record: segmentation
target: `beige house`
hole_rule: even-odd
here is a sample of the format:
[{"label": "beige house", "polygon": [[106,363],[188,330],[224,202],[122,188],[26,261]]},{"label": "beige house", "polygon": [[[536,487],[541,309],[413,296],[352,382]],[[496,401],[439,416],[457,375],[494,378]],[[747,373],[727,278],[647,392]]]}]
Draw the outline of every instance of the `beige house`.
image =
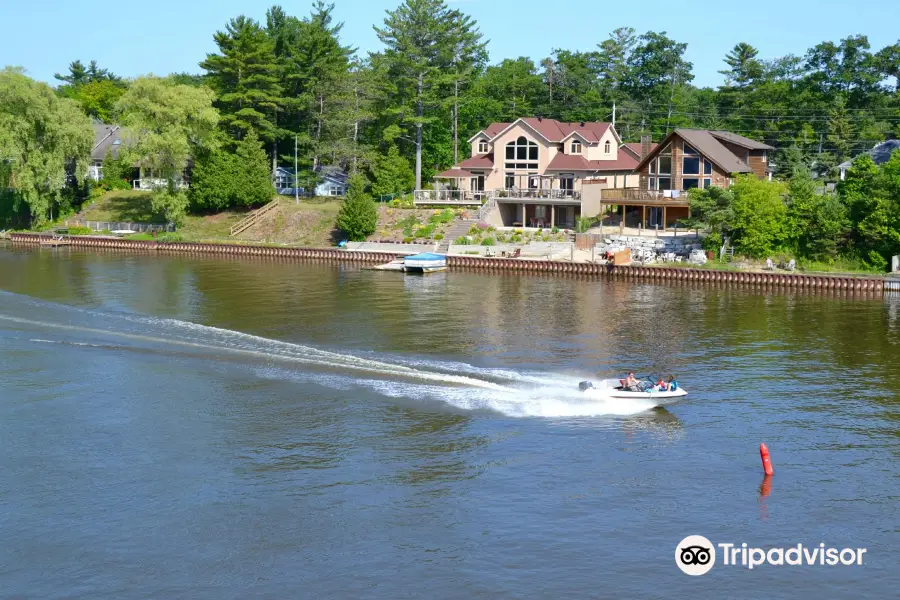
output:
[{"label": "beige house", "polygon": [[512,123],[494,123],[470,138],[471,156],[436,177],[435,190],[416,190],[417,204],[488,204],[481,217],[495,225],[572,228],[578,216],[593,216],[601,213],[600,194],[591,192],[613,188],[636,188],[640,181],[634,171],[640,160],[640,150],[624,144],[611,124],[598,122],[567,123],[538,117],[519,119]]}]

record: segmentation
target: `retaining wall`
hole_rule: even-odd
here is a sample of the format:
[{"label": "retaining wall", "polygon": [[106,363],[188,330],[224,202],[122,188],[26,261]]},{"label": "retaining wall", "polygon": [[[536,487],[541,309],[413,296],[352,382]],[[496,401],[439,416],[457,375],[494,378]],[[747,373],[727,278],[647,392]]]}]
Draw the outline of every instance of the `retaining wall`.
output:
[{"label": "retaining wall", "polygon": [[[719,271],[702,269],[600,265],[589,263],[570,263],[553,261],[449,255],[446,264],[451,268],[491,271],[562,274],[619,279],[659,281],[677,281],[728,284],[748,284],[770,288],[802,288],[820,290],[841,290],[882,293],[885,289],[884,278],[865,277]],[[175,243],[80,236],[67,237],[71,246],[88,248],[197,254],[215,254],[237,256],[257,256],[279,258],[314,259],[366,263],[385,263],[394,260],[399,255],[382,252],[360,252],[329,248],[300,248],[198,243]],[[13,233],[10,237],[13,243],[36,245],[49,237],[36,234]]]}]

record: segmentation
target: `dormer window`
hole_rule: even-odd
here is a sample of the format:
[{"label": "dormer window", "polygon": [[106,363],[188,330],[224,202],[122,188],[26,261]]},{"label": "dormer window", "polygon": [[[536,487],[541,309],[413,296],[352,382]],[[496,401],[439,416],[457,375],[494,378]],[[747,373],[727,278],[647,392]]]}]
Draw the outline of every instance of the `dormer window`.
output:
[{"label": "dormer window", "polygon": [[578,140],[573,140],[571,143],[571,154],[581,154],[582,150],[582,145],[580,141]]},{"label": "dormer window", "polygon": [[486,140],[482,139],[478,141],[478,153],[480,154],[484,154],[488,153],[489,149],[488,143]]},{"label": "dormer window", "polygon": [[606,141],[604,145],[604,152],[605,154],[609,154],[611,151],[611,145],[610,141]]}]

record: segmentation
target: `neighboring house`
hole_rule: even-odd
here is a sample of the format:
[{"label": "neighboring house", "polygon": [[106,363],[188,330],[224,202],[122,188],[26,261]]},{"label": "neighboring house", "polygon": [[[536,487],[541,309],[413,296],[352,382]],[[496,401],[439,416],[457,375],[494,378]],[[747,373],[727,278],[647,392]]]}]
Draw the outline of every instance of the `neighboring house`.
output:
[{"label": "neighboring house", "polygon": [[[99,182],[103,177],[103,161],[109,155],[116,159],[126,142],[124,129],[117,125],[111,125],[95,122],[93,125],[95,138],[91,153],[88,178]],[[166,185],[166,180],[161,178],[150,169],[135,163],[131,179],[134,190],[150,191]],[[191,161],[190,161],[177,187],[188,187],[190,183]]]},{"label": "neighboring house", "polygon": [[[883,142],[878,144],[864,154],[871,156],[876,165],[881,165],[888,161],[894,151],[900,150],[900,140],[890,138]],[[841,181],[845,180],[847,171],[852,165],[852,160],[839,164],[838,167]]]},{"label": "neighboring house", "polygon": [[341,197],[346,194],[348,174],[338,166],[322,166],[316,169],[319,181],[312,193],[308,193],[304,187],[299,187],[295,192],[294,185],[294,172],[293,168],[280,167],[276,169],[273,183],[278,194],[290,196],[297,194],[302,195]]},{"label": "neighboring house", "polygon": [[117,125],[109,125],[93,122],[94,136],[94,144],[91,152],[88,178],[98,181],[102,179],[102,164],[107,155],[111,154],[113,158],[118,157],[118,153],[123,143],[123,131],[121,127]]},{"label": "neighboring house", "polygon": [[610,123],[594,122],[570,123],[538,117],[518,119],[511,123],[494,123],[470,138],[471,156],[435,178],[439,182],[434,190],[416,190],[417,204],[481,204],[489,199],[497,208],[483,218],[498,225],[572,228],[580,215],[593,216],[600,212],[599,194],[590,194],[597,199],[589,201],[582,196],[583,190],[637,187],[638,179],[633,172],[639,161],[632,149],[623,147],[621,138]]},{"label": "neighboring house", "polygon": [[621,206],[626,225],[639,224],[644,227],[667,227],[690,215],[685,191],[693,188],[728,187],[732,184],[735,176],[741,174],[754,174],[763,180],[773,177],[768,154],[775,149],[768,145],[727,131],[688,129],[678,128],[654,147],[647,142],[641,159],[635,170],[639,176],[639,188],[634,190],[610,190],[602,192],[603,204],[613,204]]}]

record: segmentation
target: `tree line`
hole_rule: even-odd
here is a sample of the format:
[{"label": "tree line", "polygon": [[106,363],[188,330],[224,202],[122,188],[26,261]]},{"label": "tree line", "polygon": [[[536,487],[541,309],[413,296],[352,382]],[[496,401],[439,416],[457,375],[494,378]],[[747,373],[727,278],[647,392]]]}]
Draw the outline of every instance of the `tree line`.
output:
[{"label": "tree line", "polygon": [[[725,129],[767,142],[780,150],[774,161],[781,176],[788,177],[798,168],[833,177],[836,165],[900,130],[900,43],[873,49],[864,34],[820,43],[802,55],[762,58],[759,50],[741,41],[723,59],[724,83],[717,88],[694,86],[694,67],[685,57],[688,45],[662,32],[618,28],[589,51],[557,49],[541,61],[521,56],[490,63],[484,38],[475,19],[441,0],[405,0],[374,27],[383,48],[365,55],[346,43],[333,16],[334,5],[317,0],[308,15],[294,16],[275,5],[259,20],[239,14],[212,35],[217,49],[198,62],[199,72],[128,81],[93,63],[73,62],[55,90],[60,106],[73,101],[86,115],[107,122],[138,124],[150,149],[165,138],[164,123],[146,123],[167,112],[155,112],[126,98],[136,86],[156,102],[179,102],[183,89],[204,90],[202,108],[212,107],[215,117],[200,123],[182,109],[174,109],[175,152],[156,166],[172,174],[187,142],[199,179],[212,191],[189,198],[174,186],[160,206],[173,204],[172,215],[188,208],[214,210],[262,196],[227,183],[234,178],[215,175],[234,172],[252,151],[255,171],[244,178],[257,182],[263,152],[270,172],[278,164],[293,166],[295,141],[299,157],[298,185],[314,186],[319,165],[338,165],[367,177],[375,194],[401,193],[428,183],[435,173],[467,157],[465,140],[491,122],[538,115],[570,121],[615,119],[618,131],[630,142],[648,133],[657,141],[675,126]],[[29,204],[35,217],[46,218],[48,203]],[[152,81],[173,93],[153,93],[140,81]]]}]

